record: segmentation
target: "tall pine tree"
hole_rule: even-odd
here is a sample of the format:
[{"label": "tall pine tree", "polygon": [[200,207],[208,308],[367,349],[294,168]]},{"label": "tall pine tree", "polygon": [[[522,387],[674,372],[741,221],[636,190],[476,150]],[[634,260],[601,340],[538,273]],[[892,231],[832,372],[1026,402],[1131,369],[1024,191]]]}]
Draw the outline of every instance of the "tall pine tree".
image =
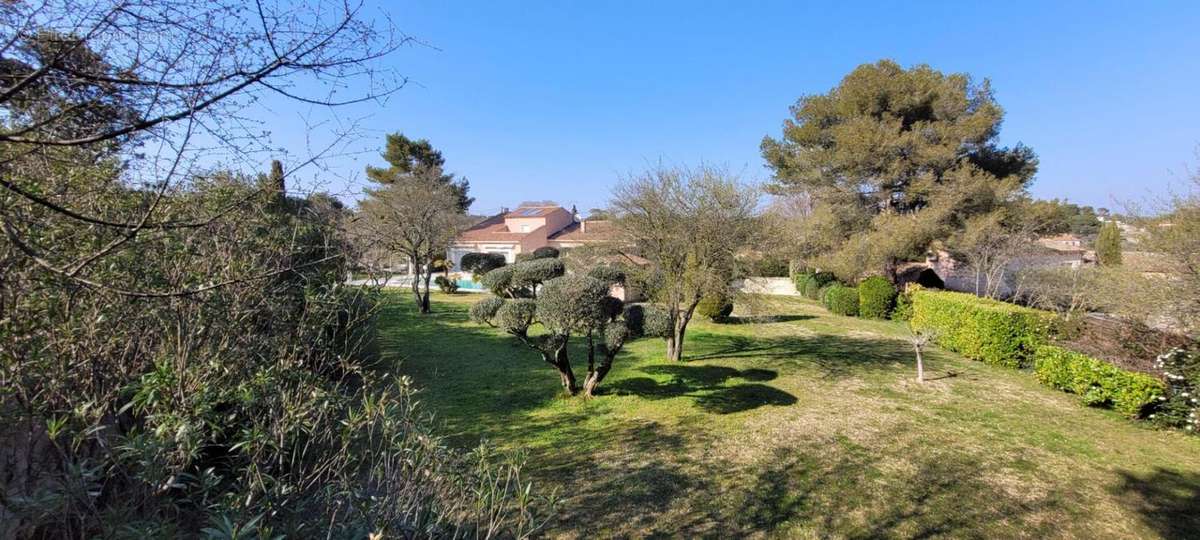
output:
[{"label": "tall pine tree", "polygon": [[1101,229],[1096,241],[1096,253],[1099,264],[1103,266],[1118,266],[1122,264],[1121,241],[1121,234],[1120,229],[1115,221],[1108,221]]},{"label": "tall pine tree", "polygon": [[394,184],[402,175],[418,175],[433,179],[438,184],[449,186],[457,199],[459,212],[465,214],[475,199],[469,196],[469,181],[465,178],[458,178],[453,174],[444,172],[445,159],[440,151],[432,147],[431,143],[425,139],[412,140],[400,132],[387,135],[385,150],[382,154],[383,159],[388,163],[387,167],[367,167],[367,176],[371,181],[385,185]]}]

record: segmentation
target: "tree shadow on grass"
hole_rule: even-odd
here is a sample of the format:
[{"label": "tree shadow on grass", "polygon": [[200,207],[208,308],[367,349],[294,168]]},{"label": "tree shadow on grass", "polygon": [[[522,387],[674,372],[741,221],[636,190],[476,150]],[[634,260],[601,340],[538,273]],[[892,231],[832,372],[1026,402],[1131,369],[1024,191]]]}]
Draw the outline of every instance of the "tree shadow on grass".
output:
[{"label": "tree shadow on grass", "polygon": [[802,314],[792,314],[788,315],[772,315],[730,316],[721,321],[720,324],[738,325],[745,324],[760,324],[790,322],[815,319],[817,316]]},{"label": "tree shadow on grass", "polygon": [[1183,472],[1157,467],[1152,473],[1140,475],[1127,471],[1119,471],[1120,481],[1110,490],[1121,499],[1125,506],[1137,512],[1145,524],[1165,538],[1200,538],[1200,472]]},{"label": "tree shadow on grass", "polygon": [[[861,373],[894,369],[899,365],[915,365],[915,359],[910,345],[901,340],[882,337],[870,338],[830,335],[767,337],[698,333],[688,343],[701,353],[687,357],[687,361],[752,359],[777,368],[812,366],[818,368],[826,378],[835,379]],[[927,355],[926,370],[936,372],[940,354],[932,351]]]},{"label": "tree shadow on grass", "polygon": [[[610,386],[610,391],[618,395],[635,395],[647,399],[665,399],[679,397],[692,397],[696,406],[706,412],[717,414],[727,414],[749,410],[766,405],[786,406],[797,403],[797,398],[789,393],[761,383],[775,379],[778,373],[771,370],[753,368],[741,370],[725,366],[673,364],[641,367],[640,371],[651,375],[670,376],[669,380],[662,382],[650,377],[635,377],[614,382]],[[735,380],[742,380],[748,382],[728,384]]]}]

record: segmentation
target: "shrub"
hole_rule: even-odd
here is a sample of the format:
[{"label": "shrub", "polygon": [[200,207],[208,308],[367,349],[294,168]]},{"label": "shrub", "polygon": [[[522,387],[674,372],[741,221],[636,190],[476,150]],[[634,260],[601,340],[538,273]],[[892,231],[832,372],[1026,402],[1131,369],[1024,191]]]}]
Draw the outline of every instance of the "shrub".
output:
[{"label": "shrub", "polygon": [[544,246],[536,249],[532,252],[531,258],[534,259],[558,258],[561,252],[556,248],[549,246]]},{"label": "shrub", "polygon": [[879,276],[874,276],[864,280],[858,287],[859,295],[859,313],[861,317],[881,319],[889,316],[894,306],[897,294],[894,287],[886,278]]},{"label": "shrub", "polygon": [[808,271],[798,271],[792,275],[792,280],[795,286],[797,292],[803,294],[804,292],[804,284],[812,275],[812,273]]},{"label": "shrub", "polygon": [[1190,348],[1177,347],[1156,358],[1155,367],[1161,370],[1166,381],[1167,391],[1165,397],[1160,399],[1151,417],[1157,424],[1168,427],[1181,428],[1193,433],[1200,432],[1200,398],[1196,394],[1200,389],[1200,351],[1194,347]]},{"label": "shrub", "polygon": [[601,265],[590,268],[587,274],[594,278],[610,285],[619,284],[624,284],[626,280],[626,274],[620,269],[614,266]]},{"label": "shrub", "polygon": [[442,292],[450,294],[456,293],[459,287],[456,281],[449,279],[443,275],[435,276],[434,282]]},{"label": "shrub", "polygon": [[1029,365],[1037,347],[1045,343],[1056,318],[1052,313],[978,297],[965,293],[918,289],[911,292],[913,312],[910,324],[916,329],[932,329],[938,333],[940,345],[966,357],[996,365],[1016,368]]},{"label": "shrub", "polygon": [[669,315],[664,309],[656,306],[644,304],[631,304],[624,307],[624,318],[633,337],[665,337],[671,334]]},{"label": "shrub", "polygon": [[788,260],[770,256],[766,256],[749,262],[748,275],[752,277],[788,277]]},{"label": "shrub", "polygon": [[912,304],[910,292],[906,291],[898,294],[895,301],[895,305],[891,315],[891,320],[902,321],[907,321],[911,319],[912,315]]},{"label": "shrub", "polygon": [[506,265],[506,260],[503,255],[495,253],[472,252],[464,255],[460,261],[460,266],[464,271],[471,272],[475,280],[478,281],[485,275],[491,271]]},{"label": "shrub", "polygon": [[826,272],[819,272],[808,275],[803,284],[801,292],[804,296],[814,300],[820,300],[823,298],[821,291],[823,288],[835,282],[836,280],[833,274]]},{"label": "shrub", "polygon": [[859,293],[858,288],[837,284],[830,287],[824,296],[825,305],[828,310],[835,314],[846,316],[857,316],[859,312]]},{"label": "shrub", "polygon": [[1130,417],[1139,417],[1145,408],[1165,393],[1165,385],[1155,377],[1146,374],[1126,371],[1101,360],[1052,345],[1042,345],[1035,350],[1035,366],[1037,379],[1046,385],[1079,395],[1086,404],[1092,406],[1109,407]]},{"label": "shrub", "polygon": [[703,298],[698,305],[696,309],[697,313],[715,322],[721,322],[727,319],[734,309],[734,304],[726,295],[710,295]]}]

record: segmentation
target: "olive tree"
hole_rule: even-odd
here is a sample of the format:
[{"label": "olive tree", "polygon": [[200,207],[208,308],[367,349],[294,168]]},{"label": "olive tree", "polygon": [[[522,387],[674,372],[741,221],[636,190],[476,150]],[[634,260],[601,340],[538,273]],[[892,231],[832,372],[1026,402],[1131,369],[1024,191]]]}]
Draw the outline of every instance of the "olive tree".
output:
[{"label": "olive tree", "polygon": [[630,266],[666,311],[672,331],[667,335],[666,358],[677,361],[682,359],[685,332],[697,306],[706,295],[729,295],[738,252],[751,247],[760,236],[762,223],[757,212],[759,192],[723,170],[707,167],[693,169],[658,167],[624,181],[614,190],[611,205],[622,249],[648,260],[650,264]]},{"label": "olive tree", "polygon": [[[571,396],[580,391],[568,354],[568,344],[573,335],[587,335],[588,366],[582,389],[585,396],[592,396],[611,368],[615,357],[633,334],[623,318],[621,301],[609,295],[610,282],[583,274],[562,275],[561,261],[557,266],[545,264],[555,259],[538,259],[507,266],[489,273],[485,278],[502,271],[525,284],[515,289],[510,286],[492,288],[508,294],[487,297],[471,307],[470,314],[473,320],[501,329],[540,354],[541,358],[558,372],[564,389]],[[546,271],[557,267],[557,275]],[[530,331],[536,326],[542,327],[540,332]],[[536,297],[524,294],[536,290]],[[546,280],[538,280],[538,276],[547,276]]]}]

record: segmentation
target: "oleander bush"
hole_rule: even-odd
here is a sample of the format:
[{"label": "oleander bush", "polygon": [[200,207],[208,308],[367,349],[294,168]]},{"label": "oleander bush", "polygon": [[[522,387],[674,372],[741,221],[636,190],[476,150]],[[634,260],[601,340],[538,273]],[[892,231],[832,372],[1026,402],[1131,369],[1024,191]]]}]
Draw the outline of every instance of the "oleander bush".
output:
[{"label": "oleander bush", "polygon": [[1166,393],[1166,386],[1162,381],[1148,374],[1126,371],[1104,361],[1056,346],[1046,344],[1035,349],[1035,369],[1037,378],[1046,385],[1079,395],[1086,405],[1111,408],[1130,417],[1139,417],[1153,403]]},{"label": "oleander bush", "polygon": [[938,344],[969,358],[1001,366],[1017,368],[1031,365],[1037,347],[1046,343],[1056,319],[1052,313],[974,296],[966,293],[918,289],[910,293],[913,309],[911,324],[916,329],[931,329],[939,335]]},{"label": "oleander bush", "polygon": [[848,316],[857,316],[859,312],[859,292],[857,287],[850,287],[838,284],[836,284],[828,288],[823,298],[825,306],[831,312],[839,315]]},{"label": "oleander bush", "polygon": [[886,278],[879,276],[873,276],[862,281],[858,286],[859,296],[859,315],[865,318],[887,319],[894,307],[897,294],[895,288]]},{"label": "oleander bush", "polygon": [[1196,396],[1200,388],[1200,343],[1187,347],[1177,347],[1157,357],[1155,367],[1161,370],[1167,386],[1166,395],[1158,400],[1151,418],[1155,423],[1163,426],[1182,429],[1192,433],[1200,432],[1200,396]]}]

